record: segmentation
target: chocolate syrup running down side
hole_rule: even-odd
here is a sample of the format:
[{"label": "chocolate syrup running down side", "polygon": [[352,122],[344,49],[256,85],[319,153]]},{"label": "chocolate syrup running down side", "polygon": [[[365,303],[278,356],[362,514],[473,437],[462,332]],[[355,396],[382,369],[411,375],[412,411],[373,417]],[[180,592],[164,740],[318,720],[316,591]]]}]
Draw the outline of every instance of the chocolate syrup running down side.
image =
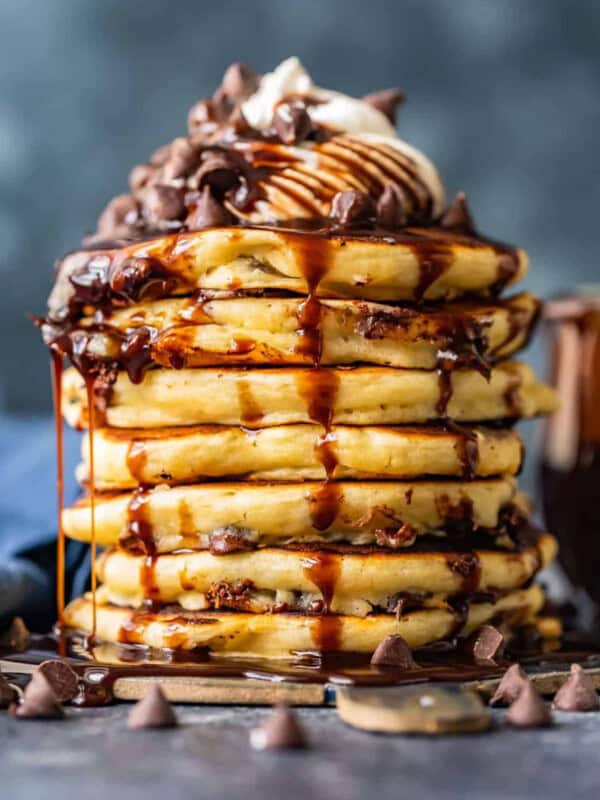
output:
[{"label": "chocolate syrup running down side", "polygon": [[548,303],[545,312],[547,330],[550,341],[552,371],[551,379],[560,396],[561,408],[545,423],[544,452],[541,472],[544,510],[547,526],[560,540],[559,559],[569,578],[576,586],[583,587],[596,603],[600,603],[600,300],[600,288],[595,295],[569,297]]}]

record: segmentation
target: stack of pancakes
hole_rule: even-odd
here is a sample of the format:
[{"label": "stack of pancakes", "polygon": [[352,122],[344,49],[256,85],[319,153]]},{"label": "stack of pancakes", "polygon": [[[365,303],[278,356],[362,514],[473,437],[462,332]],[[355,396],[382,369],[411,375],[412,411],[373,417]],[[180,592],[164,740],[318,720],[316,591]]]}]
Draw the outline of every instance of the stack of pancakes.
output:
[{"label": "stack of pancakes", "polygon": [[[85,248],[60,261],[43,333],[51,348],[74,365],[63,377],[62,409],[69,424],[87,429],[78,476],[88,493],[61,516],[64,535],[105,548],[94,567],[101,586],[66,606],[63,622],[105,640],[179,649],[207,648],[212,653],[286,658],[305,651],[371,653],[386,636],[399,633],[412,648],[469,635],[491,620],[506,632],[536,621],[545,599],[532,578],[555,556],[555,539],[531,527],[528,503],[516,485],[524,451],[514,421],[554,410],[555,398],[525,364],[511,359],[529,338],[539,310],[537,299],[525,293],[499,300],[501,290],[525,276],[524,252],[475,235],[463,196],[446,208],[438,175],[424,156],[395,137],[389,118],[399,95],[388,91],[359,101],[306,84],[300,65],[293,59],[262,79],[240,66],[231,67],[215,96],[192,109],[189,132],[132,172],[130,194],[113,199]],[[325,112],[342,98],[348,107],[331,122]]]}]

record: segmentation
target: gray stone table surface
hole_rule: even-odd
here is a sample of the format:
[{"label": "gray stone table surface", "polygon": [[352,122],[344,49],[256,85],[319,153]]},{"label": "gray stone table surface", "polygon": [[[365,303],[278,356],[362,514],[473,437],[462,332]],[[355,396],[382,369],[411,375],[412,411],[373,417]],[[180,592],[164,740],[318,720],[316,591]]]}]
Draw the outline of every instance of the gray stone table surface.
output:
[{"label": "gray stone table surface", "polygon": [[496,727],[492,732],[475,736],[416,737],[371,735],[345,726],[333,709],[300,709],[297,713],[309,732],[313,747],[306,751],[268,753],[252,751],[248,739],[249,731],[267,716],[269,709],[214,706],[178,707],[181,726],[175,730],[129,731],[126,726],[127,704],[97,709],[68,709],[68,719],[60,722],[20,721],[0,713],[0,799],[5,800],[121,800],[185,799],[310,800],[317,798],[420,800],[534,798],[557,800],[598,797],[600,793],[600,714],[556,714],[556,727],[541,731],[511,731],[502,726],[503,712],[495,712]]}]

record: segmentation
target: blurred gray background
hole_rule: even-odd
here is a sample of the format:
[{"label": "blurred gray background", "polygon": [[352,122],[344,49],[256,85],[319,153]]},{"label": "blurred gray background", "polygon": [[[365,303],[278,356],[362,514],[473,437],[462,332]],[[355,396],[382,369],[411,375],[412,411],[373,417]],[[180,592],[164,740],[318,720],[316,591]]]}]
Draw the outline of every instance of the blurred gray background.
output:
[{"label": "blurred gray background", "polygon": [[187,111],[197,98],[212,93],[228,63],[239,59],[264,72],[289,55],[298,54],[319,84],[358,95],[392,85],[402,85],[409,97],[399,116],[400,134],[426,151],[439,166],[450,192],[466,189],[481,231],[527,247],[533,260],[529,286],[544,295],[580,282],[598,280],[600,210],[600,3],[547,0],[199,0],[0,0],[0,333],[3,344],[0,379],[0,412],[30,413],[50,409],[47,356],[25,312],[43,312],[55,258],[79,243],[82,233],[91,229],[104,202],[125,188],[128,169],[161,144],[184,131]]}]

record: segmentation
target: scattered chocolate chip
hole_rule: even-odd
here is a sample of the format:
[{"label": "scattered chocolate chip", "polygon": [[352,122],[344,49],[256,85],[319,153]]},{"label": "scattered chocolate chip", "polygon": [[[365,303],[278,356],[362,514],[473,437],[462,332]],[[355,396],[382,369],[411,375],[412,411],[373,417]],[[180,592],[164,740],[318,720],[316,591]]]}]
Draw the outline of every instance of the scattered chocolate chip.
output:
[{"label": "scattered chocolate chip", "polygon": [[518,696],[509,709],[506,718],[507,723],[513,727],[524,728],[529,728],[546,727],[552,725],[552,718],[551,713],[544,701],[532,683],[528,680],[524,685]]},{"label": "scattered chocolate chip", "polygon": [[51,659],[41,663],[36,671],[42,673],[50,686],[57,700],[62,703],[72,700],[77,695],[79,687],[79,676],[67,662],[61,659]]},{"label": "scattered chocolate chip", "polygon": [[393,88],[371,93],[365,96],[361,99],[384,114],[394,126],[396,123],[396,114],[398,106],[404,102],[405,96],[401,89]]},{"label": "scattered chocolate chip", "polygon": [[101,236],[108,236],[114,233],[114,230],[124,225],[132,225],[138,220],[139,214],[139,207],[136,199],[131,194],[123,194],[115,197],[110,201],[100,215],[97,225],[97,234]]},{"label": "scattered chocolate chip", "polygon": [[284,144],[298,144],[307,138],[313,127],[312,121],[307,110],[305,103],[300,100],[291,100],[291,101],[280,103],[276,109],[273,118],[273,124],[278,136]]},{"label": "scattered chocolate chip", "polygon": [[198,194],[198,198],[193,209],[186,220],[186,225],[190,230],[194,230],[209,227],[226,226],[232,224],[234,220],[233,216],[213,195],[209,185],[203,187],[202,192]]},{"label": "scattered chocolate chip", "polygon": [[502,705],[504,706],[512,704],[518,697],[523,688],[530,682],[527,676],[521,668],[519,664],[512,664],[504,674],[493,696],[490,701],[490,705],[495,706]]},{"label": "scattered chocolate chip", "polygon": [[339,192],[333,197],[330,216],[337,220],[341,225],[350,225],[361,222],[365,222],[375,217],[376,209],[373,201],[369,194],[354,190]]},{"label": "scattered chocolate chip", "polygon": [[156,174],[157,170],[151,166],[146,164],[140,164],[135,166],[134,166],[129,175],[129,184],[131,191],[135,193],[149,185]]},{"label": "scattered chocolate chip", "polygon": [[173,708],[167,699],[158,683],[152,683],[141,700],[137,702],[131,710],[128,719],[128,728],[133,729],[175,727],[178,723]]},{"label": "scattered chocolate chip", "polygon": [[304,733],[295,716],[288,706],[284,704],[279,704],[274,707],[271,715],[262,726],[251,731],[250,740],[253,749],[262,750],[295,749],[308,747]]},{"label": "scattered chocolate chip", "polygon": [[220,87],[229,100],[235,103],[245,100],[256,91],[259,85],[259,77],[251,68],[244,64],[240,63],[234,63],[227,68]]},{"label": "scattered chocolate chip", "polygon": [[553,708],[563,711],[575,711],[579,712],[588,711],[594,711],[600,709],[600,702],[593,683],[591,676],[586,673],[579,664],[572,664],[570,676],[557,692],[554,698]]},{"label": "scattered chocolate chip", "polygon": [[505,640],[502,634],[497,628],[492,625],[484,625],[478,631],[473,641],[472,650],[473,657],[476,664],[487,665],[496,665],[497,659],[502,657],[505,644]]},{"label": "scattered chocolate chip", "polygon": [[414,660],[411,651],[406,642],[400,635],[390,635],[385,638],[377,647],[372,656],[370,664],[378,666],[391,666],[409,670],[419,668]]},{"label": "scattered chocolate chip", "polygon": [[16,702],[18,697],[16,689],[10,684],[4,675],[0,674],[0,708],[3,709],[7,708]]},{"label": "scattered chocolate chip", "polygon": [[405,210],[406,199],[404,193],[400,187],[393,184],[387,184],[384,189],[377,202],[376,213],[376,219],[378,224],[383,228],[394,229],[406,225],[407,221],[407,216]]},{"label": "scattered chocolate chip", "polygon": [[42,672],[34,672],[30,681],[24,691],[22,700],[20,704],[12,707],[14,715],[19,718],[42,719],[60,719],[64,717],[64,712],[55,694]]},{"label": "scattered chocolate chip", "polygon": [[458,192],[450,205],[441,217],[439,224],[441,228],[466,233],[473,233],[475,228],[473,219],[467,204],[465,192]]},{"label": "scattered chocolate chip", "polygon": [[180,218],[185,211],[184,198],[185,190],[182,188],[164,185],[153,185],[145,189],[141,198],[145,215],[153,224],[157,224],[164,220],[175,220]]},{"label": "scattered chocolate chip", "polygon": [[18,652],[23,652],[29,646],[30,634],[22,618],[20,617],[14,617],[8,629],[4,632],[0,638],[0,644]]}]

